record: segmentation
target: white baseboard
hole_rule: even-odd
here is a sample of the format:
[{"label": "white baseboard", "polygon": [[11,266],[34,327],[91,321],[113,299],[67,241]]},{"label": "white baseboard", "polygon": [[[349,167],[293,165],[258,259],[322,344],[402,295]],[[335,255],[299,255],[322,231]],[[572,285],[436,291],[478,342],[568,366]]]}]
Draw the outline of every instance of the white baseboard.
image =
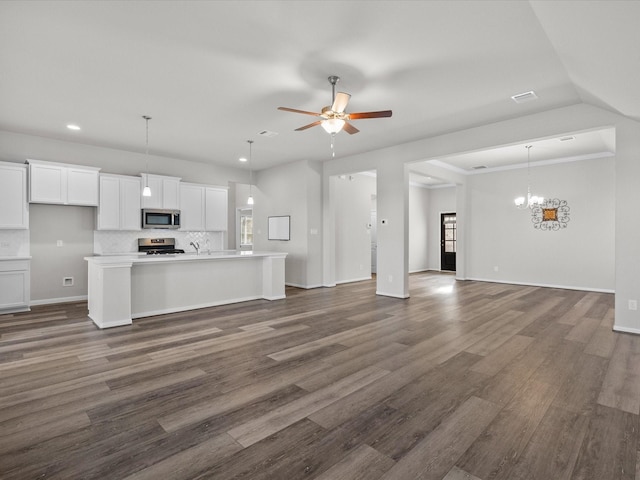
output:
[{"label": "white baseboard", "polygon": [[506,280],[487,279],[470,277],[464,279],[466,280],[495,283],[505,284],[509,284],[527,286],[531,286],[547,288],[564,289],[570,290],[585,291],[589,291],[599,293],[615,293],[615,290],[611,289],[600,289],[588,287],[549,284],[530,282],[504,281]]},{"label": "white baseboard", "polygon": [[410,269],[409,274],[425,272],[432,270],[432,269],[425,268],[423,269],[411,270]]},{"label": "white baseboard", "polygon": [[315,285],[304,285],[292,283],[289,283],[285,282],[285,285],[288,286],[297,288],[306,289],[322,288],[324,285],[319,284]]},{"label": "white baseboard", "polygon": [[336,281],[336,284],[341,284],[358,282],[362,281],[371,280],[372,278],[372,276],[367,276],[369,277],[365,277],[350,279],[346,280]]},{"label": "white baseboard", "polygon": [[613,329],[615,331],[625,333],[640,334],[640,329],[625,327],[615,326],[614,324]]},{"label": "white baseboard", "polygon": [[403,295],[394,294],[390,293],[386,293],[381,291],[376,291],[376,295],[384,296],[402,299],[405,299],[411,297],[408,294],[403,296]]},{"label": "white baseboard", "polygon": [[61,303],[65,303],[83,301],[87,301],[88,297],[86,294],[81,296],[67,297],[46,299],[34,300],[29,301],[30,305],[44,305]]}]

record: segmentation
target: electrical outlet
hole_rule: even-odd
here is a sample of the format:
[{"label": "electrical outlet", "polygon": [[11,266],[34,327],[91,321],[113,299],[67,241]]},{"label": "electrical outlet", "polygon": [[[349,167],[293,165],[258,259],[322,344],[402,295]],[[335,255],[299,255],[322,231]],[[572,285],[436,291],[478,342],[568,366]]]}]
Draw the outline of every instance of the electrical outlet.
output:
[{"label": "electrical outlet", "polygon": [[494,272],[498,272],[499,271],[499,267],[498,266],[494,266],[494,268],[493,266]]},{"label": "electrical outlet", "polygon": [[388,279],[389,283],[392,283],[393,281],[393,277],[392,275],[388,275]]},{"label": "electrical outlet", "polygon": [[638,307],[637,300],[629,300],[628,303],[628,309],[633,311],[637,310]]},{"label": "electrical outlet", "polygon": [[58,247],[62,247],[64,244],[63,240],[57,240],[56,245]]},{"label": "electrical outlet", "polygon": [[74,278],[72,277],[65,277],[64,276],[62,285],[65,287],[69,287],[74,285]]}]

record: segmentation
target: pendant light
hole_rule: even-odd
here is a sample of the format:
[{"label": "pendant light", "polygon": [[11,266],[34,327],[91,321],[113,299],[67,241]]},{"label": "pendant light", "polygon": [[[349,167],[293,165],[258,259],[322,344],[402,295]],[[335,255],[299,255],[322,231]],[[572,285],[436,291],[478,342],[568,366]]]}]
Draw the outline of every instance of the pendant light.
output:
[{"label": "pendant light", "polygon": [[518,209],[523,209],[532,208],[541,205],[544,201],[544,197],[533,195],[532,197],[530,190],[530,150],[532,146],[527,144],[527,197],[518,197],[513,201]]},{"label": "pendant light", "polygon": [[252,145],[253,141],[251,140],[246,140],[249,144],[249,157],[250,179],[250,185],[249,183],[250,191],[249,196],[247,202],[248,205],[252,205],[254,204],[254,200],[252,194]]},{"label": "pendant light", "polygon": [[148,153],[148,124],[151,117],[145,115],[142,117],[146,122],[146,146],[145,150],[146,164],[145,187],[143,188],[142,195],[145,197],[151,197],[152,193],[148,183],[149,168],[148,167],[149,163],[148,158],[149,160]]}]

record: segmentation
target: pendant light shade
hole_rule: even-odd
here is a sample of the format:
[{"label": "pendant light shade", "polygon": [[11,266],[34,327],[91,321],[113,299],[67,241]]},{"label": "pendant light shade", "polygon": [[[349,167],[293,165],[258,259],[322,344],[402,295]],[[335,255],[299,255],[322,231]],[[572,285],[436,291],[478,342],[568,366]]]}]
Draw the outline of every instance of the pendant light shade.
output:
[{"label": "pendant light shade", "polygon": [[145,148],[146,166],[145,185],[142,191],[142,195],[145,197],[151,197],[152,193],[150,188],[148,184],[148,176],[149,172],[148,167],[148,131],[149,131],[148,127],[149,121],[152,118],[146,115],[142,117],[146,122],[146,139]]}]

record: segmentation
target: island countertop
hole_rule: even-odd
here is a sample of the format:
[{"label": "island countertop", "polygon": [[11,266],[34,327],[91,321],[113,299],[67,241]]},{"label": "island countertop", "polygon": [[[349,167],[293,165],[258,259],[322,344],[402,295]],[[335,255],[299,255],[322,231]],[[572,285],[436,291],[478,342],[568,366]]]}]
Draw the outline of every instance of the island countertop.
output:
[{"label": "island countertop", "polygon": [[245,258],[268,257],[285,258],[288,253],[263,251],[245,251],[226,250],[222,251],[213,251],[209,253],[202,253],[198,254],[188,253],[166,254],[149,255],[136,253],[112,255],[96,255],[83,258],[87,261],[104,265],[128,262],[135,264],[175,262],[182,262],[205,261],[236,258]]}]

